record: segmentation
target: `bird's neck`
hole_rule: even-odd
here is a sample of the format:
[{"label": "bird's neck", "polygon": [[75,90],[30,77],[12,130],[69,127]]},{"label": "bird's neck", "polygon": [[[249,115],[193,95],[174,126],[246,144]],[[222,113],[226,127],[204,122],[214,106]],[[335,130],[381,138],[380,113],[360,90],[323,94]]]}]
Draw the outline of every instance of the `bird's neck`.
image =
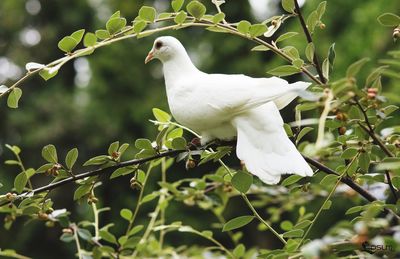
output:
[{"label": "bird's neck", "polygon": [[170,59],[163,62],[163,70],[166,83],[167,86],[172,86],[174,81],[178,80],[181,77],[186,77],[200,72],[195,66],[192,62],[187,54],[188,53],[181,53],[181,55],[177,55]]}]

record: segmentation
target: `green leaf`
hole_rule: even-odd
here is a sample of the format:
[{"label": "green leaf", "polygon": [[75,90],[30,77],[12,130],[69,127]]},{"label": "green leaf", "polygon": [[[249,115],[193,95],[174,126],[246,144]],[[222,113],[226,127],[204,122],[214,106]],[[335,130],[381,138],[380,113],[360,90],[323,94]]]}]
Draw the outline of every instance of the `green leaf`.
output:
[{"label": "green leaf", "polygon": [[283,186],[287,186],[293,184],[297,182],[304,177],[300,176],[301,175],[292,175],[290,176],[283,180],[284,181],[280,184]]},{"label": "green leaf", "polygon": [[123,28],[125,27],[126,23],[126,19],[124,18],[113,18],[109,20],[108,20],[106,24],[106,28],[109,33],[110,34],[112,35],[118,32]]},{"label": "green leaf", "polygon": [[191,1],[186,7],[188,12],[194,17],[198,20],[199,20],[204,16],[206,12],[206,8],[203,4],[198,1]]},{"label": "green leaf", "polygon": [[132,219],[133,214],[131,210],[125,208],[120,211],[120,216],[126,220],[129,221]]},{"label": "green leaf", "polygon": [[126,151],[129,146],[129,144],[127,143],[122,144],[119,148],[118,151],[122,157],[122,154]]},{"label": "green leaf", "polygon": [[282,236],[286,238],[298,238],[303,236],[304,232],[302,229],[295,229],[291,230],[287,232],[285,232]]},{"label": "green leaf", "polygon": [[90,193],[91,189],[92,189],[92,185],[88,184],[84,184],[86,185],[82,185],[77,188],[74,193],[73,199],[76,200],[77,200]]},{"label": "green leaf", "polygon": [[347,210],[345,214],[347,215],[359,212],[363,209],[363,206],[355,206]]},{"label": "green leaf", "polygon": [[58,42],[58,48],[63,51],[67,53],[69,53],[76,47],[78,43],[74,38],[70,36],[67,36]]},{"label": "green leaf", "polygon": [[245,252],[245,246],[242,244],[238,244],[240,245],[237,245],[233,251],[232,250],[233,255],[237,258],[240,258],[244,256]]},{"label": "green leaf", "polygon": [[282,3],[282,8],[286,11],[290,13],[294,13],[295,5],[294,6],[294,1],[292,0],[282,0],[281,5]]},{"label": "green leaf", "polygon": [[275,43],[277,43],[284,40],[288,39],[294,36],[298,35],[298,33],[296,32],[287,32],[287,33],[280,35],[275,41]]},{"label": "green leaf", "polygon": [[58,159],[56,149],[54,145],[50,144],[43,147],[42,152],[42,157],[47,161],[53,163],[57,163],[58,161]]},{"label": "green leaf", "polygon": [[116,237],[112,234],[106,230],[103,229],[99,231],[99,234],[102,239],[106,241],[117,245],[118,243]]},{"label": "green leaf", "polygon": [[117,11],[112,15],[110,16],[109,20],[115,18],[119,18],[120,16],[120,11],[119,10]]},{"label": "green leaf", "polygon": [[398,176],[396,176],[392,178],[392,182],[395,188],[399,190],[400,188],[400,177]]},{"label": "green leaf", "polygon": [[7,103],[8,107],[13,108],[18,108],[19,101],[22,95],[22,91],[21,89],[16,87],[10,93],[7,99]]},{"label": "green leaf", "polygon": [[298,223],[294,226],[294,229],[303,229],[309,226],[312,222],[309,220],[304,220]]},{"label": "green leaf", "polygon": [[364,58],[355,62],[349,66],[346,72],[346,77],[349,78],[353,77],[359,72],[361,68],[365,63],[369,61],[369,58]]},{"label": "green leaf", "polygon": [[327,202],[323,205],[322,209],[325,210],[331,209],[330,208],[332,204],[332,202],[333,201],[330,200],[326,201]]},{"label": "green leaf", "polygon": [[43,173],[45,172],[54,166],[54,164],[52,163],[49,163],[45,164],[39,167],[36,171],[38,173]]},{"label": "green leaf", "polygon": [[181,137],[177,137],[172,140],[172,147],[177,150],[182,150],[186,149],[187,145],[187,142],[185,138]]},{"label": "green leaf", "polygon": [[58,74],[58,69],[47,68],[43,68],[45,69],[42,69],[39,73],[40,76],[46,81]]},{"label": "green leaf", "polygon": [[100,165],[104,164],[109,161],[109,160],[108,156],[104,155],[99,155],[101,156],[98,156],[91,158],[83,164],[83,166],[96,165]]},{"label": "green leaf", "polygon": [[307,21],[307,26],[311,34],[314,30],[316,25],[318,24],[319,20],[319,19],[318,15],[316,11],[314,11],[308,16]]},{"label": "green leaf", "polygon": [[280,228],[285,231],[288,231],[292,229],[293,227],[293,226],[292,222],[288,221],[289,220],[285,220],[280,223]]},{"label": "green leaf", "polygon": [[153,108],[152,110],[154,117],[158,120],[156,121],[163,122],[169,122],[171,119],[171,115],[170,115],[164,111],[160,109],[156,108]]},{"label": "green leaf", "polygon": [[151,193],[143,197],[144,198],[140,201],[141,203],[141,204],[152,201],[154,199],[159,196],[159,193],[158,192],[155,192]]},{"label": "green leaf", "polygon": [[296,143],[299,143],[302,138],[307,134],[313,130],[313,128],[311,127],[304,127],[299,133],[297,136],[296,141]]},{"label": "green leaf", "polygon": [[179,137],[182,137],[183,133],[183,129],[181,128],[177,128],[175,129],[174,129],[168,133],[166,138],[167,140],[172,139]]},{"label": "green leaf", "polygon": [[173,7],[174,12],[178,12],[181,9],[184,2],[184,0],[173,0],[171,3],[172,9]]},{"label": "green leaf", "polygon": [[83,43],[85,47],[90,47],[96,45],[97,41],[97,38],[95,34],[89,32],[88,34],[87,32],[84,38]]},{"label": "green leaf", "polygon": [[253,51],[268,51],[271,49],[263,45],[259,45],[254,47],[250,50]]},{"label": "green leaf", "polygon": [[140,8],[139,13],[139,17],[144,20],[152,23],[153,22],[154,22],[156,15],[156,10],[152,7],[146,6],[144,6]]},{"label": "green leaf", "polygon": [[331,68],[334,66],[335,56],[336,58],[335,47],[335,43],[333,43],[330,47],[328,51],[328,58],[329,64]]},{"label": "green leaf", "polygon": [[251,37],[256,37],[264,34],[267,30],[267,26],[264,24],[254,24],[250,26],[249,33]]},{"label": "green leaf", "polygon": [[284,123],[284,129],[286,133],[288,136],[289,137],[293,137],[294,135],[290,125],[286,123]]},{"label": "green leaf", "polygon": [[366,152],[362,152],[359,157],[359,165],[360,169],[365,173],[368,173],[368,171],[370,163],[370,157],[368,153]]},{"label": "green leaf", "polygon": [[76,162],[76,161],[78,157],[78,150],[77,148],[73,148],[68,152],[66,157],[65,160],[66,165],[68,169],[72,169],[72,168]]},{"label": "green leaf", "polygon": [[70,233],[64,233],[60,236],[60,240],[63,242],[67,242],[66,243],[70,242],[74,240],[74,235]]},{"label": "green leaf", "polygon": [[153,147],[150,140],[148,139],[140,138],[135,141],[135,147],[139,149],[143,149],[152,150],[153,148]]},{"label": "green leaf", "polygon": [[125,167],[122,167],[117,169],[111,174],[110,179],[112,179],[129,174],[137,170],[138,169],[134,166],[129,166]]},{"label": "green leaf", "polygon": [[81,30],[76,31],[71,34],[71,36],[77,43],[78,44],[82,39],[85,32],[85,29],[81,29]]},{"label": "green leaf", "polygon": [[137,173],[136,178],[139,183],[144,184],[144,183],[146,176],[145,172],[144,171],[139,169],[138,171],[137,169]]},{"label": "green leaf", "polygon": [[129,231],[128,236],[131,236],[141,231],[142,230],[144,226],[142,225],[138,225],[136,226]]},{"label": "green leaf", "polygon": [[296,59],[292,61],[293,66],[299,69],[301,69],[302,65],[303,67],[304,61],[301,59]]},{"label": "green leaf", "polygon": [[28,178],[26,173],[24,172],[22,172],[18,174],[14,180],[14,188],[15,188],[17,193],[20,194],[22,192],[26,185],[28,181]]},{"label": "green leaf", "polygon": [[318,104],[314,102],[306,102],[308,103],[303,103],[296,106],[296,110],[301,111],[305,111],[312,110],[318,107]]},{"label": "green leaf", "polygon": [[346,149],[341,155],[341,158],[346,159],[351,159],[358,153],[358,149],[354,148],[350,148]]},{"label": "green leaf", "polygon": [[90,231],[86,230],[87,229],[78,228],[78,231],[77,232],[79,236],[80,237],[85,240],[87,241],[91,241],[92,237],[92,233],[91,235]]},{"label": "green leaf", "polygon": [[139,33],[141,32],[146,28],[147,24],[146,22],[141,20],[142,21],[136,21],[133,26],[133,29],[135,33]]},{"label": "green leaf", "polygon": [[116,141],[112,143],[109,145],[108,152],[108,153],[111,157],[113,154],[113,153],[117,152],[119,147],[119,141]]},{"label": "green leaf", "polygon": [[212,19],[212,22],[215,24],[220,23],[225,18],[225,14],[223,13],[219,13],[215,15],[214,15]]},{"label": "green leaf", "polygon": [[339,176],[333,174],[329,174],[325,176],[320,182],[321,185],[324,186],[329,185],[336,182]]},{"label": "green leaf", "polygon": [[392,27],[400,25],[400,18],[399,16],[392,13],[385,13],[381,15],[377,18],[377,19],[379,23],[385,26],[389,26]]},{"label": "green leaf", "polygon": [[251,25],[251,23],[245,20],[243,20],[239,22],[237,26],[238,31],[243,34],[247,34],[249,32]]},{"label": "green leaf", "polygon": [[231,183],[235,189],[242,193],[246,193],[249,189],[251,185],[253,182],[253,176],[250,174],[240,170],[232,177],[231,182]]},{"label": "green leaf", "polygon": [[324,78],[329,79],[330,66],[328,58],[326,58],[323,62],[322,67],[322,71]]},{"label": "green leaf", "polygon": [[301,70],[291,65],[285,65],[278,67],[271,70],[266,73],[268,73],[272,75],[279,76],[286,76],[295,74],[300,72]]},{"label": "green leaf", "polygon": [[308,45],[307,45],[305,50],[305,54],[308,60],[312,63],[313,63],[314,54],[315,48],[313,43],[311,42],[312,43],[308,43]]},{"label": "green leaf", "polygon": [[101,29],[100,30],[96,30],[95,34],[97,38],[101,39],[102,40],[110,38],[111,35],[110,34],[107,30]]},{"label": "green leaf", "polygon": [[254,218],[254,216],[239,216],[241,217],[234,218],[225,223],[222,230],[224,232],[239,228],[240,228],[250,223]]},{"label": "green leaf", "polygon": [[384,108],[383,109],[384,114],[387,116],[394,112],[395,111],[399,109],[399,107],[395,105],[390,105]]},{"label": "green leaf", "polygon": [[327,2],[325,1],[321,2],[318,6],[316,11],[317,13],[318,18],[320,21],[322,17],[325,12],[326,8],[326,6]]},{"label": "green leaf", "polygon": [[174,19],[174,22],[178,24],[181,24],[185,22],[183,21],[185,21],[187,17],[187,13],[186,12],[182,10],[182,11],[179,12]]}]

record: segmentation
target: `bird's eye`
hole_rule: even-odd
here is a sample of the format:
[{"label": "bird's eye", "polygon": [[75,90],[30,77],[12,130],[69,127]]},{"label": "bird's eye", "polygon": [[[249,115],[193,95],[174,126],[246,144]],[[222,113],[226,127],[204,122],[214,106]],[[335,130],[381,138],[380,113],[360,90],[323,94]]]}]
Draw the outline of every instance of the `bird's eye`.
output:
[{"label": "bird's eye", "polygon": [[158,41],[157,43],[156,41],[155,47],[156,49],[160,49],[163,45],[162,42]]}]

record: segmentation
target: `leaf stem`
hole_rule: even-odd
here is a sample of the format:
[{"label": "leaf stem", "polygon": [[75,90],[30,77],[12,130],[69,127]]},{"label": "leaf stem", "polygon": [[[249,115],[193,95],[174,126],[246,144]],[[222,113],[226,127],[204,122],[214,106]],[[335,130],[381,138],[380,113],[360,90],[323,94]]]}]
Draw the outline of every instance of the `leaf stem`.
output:
[{"label": "leaf stem", "polygon": [[357,153],[350,162],[345,169],[339,176],[335,184],[319,209],[313,220],[312,220],[310,225],[303,236],[301,240],[298,244],[296,250],[299,249],[299,248],[304,241],[308,235],[310,231],[320,215],[325,206],[330,199],[333,194],[337,188],[342,179],[347,172],[350,167],[358,157],[359,155],[359,153]]},{"label": "leaf stem", "polygon": [[78,234],[78,226],[77,228],[76,224],[72,224],[71,227],[73,229],[75,242],[76,244],[77,251],[79,259],[83,259],[82,251],[80,245]]},{"label": "leaf stem", "polygon": [[[308,44],[309,43],[313,43],[312,37],[310,32],[307,27],[307,26],[303,17],[298,3],[297,0],[292,0],[294,1],[295,9],[300,21],[301,26],[307,39]],[[313,62],[318,74],[322,84],[326,84],[326,80],[324,76],[323,75],[320,63],[319,62],[318,57],[316,53],[316,51],[314,51]]]},{"label": "leaf stem", "polygon": [[[241,193],[241,196],[246,203],[247,205],[253,213],[255,217],[271,231],[285,246],[287,242],[286,241],[281,234],[274,230],[274,228],[269,224],[260,216],[251,203],[246,195],[247,194]],[[223,166],[230,176],[234,176],[233,175],[228,166],[220,159],[219,158],[219,163]],[[211,148],[210,150],[214,152]]]},{"label": "leaf stem", "polygon": [[147,170],[145,178],[140,191],[135,210],[131,219],[129,222],[129,223],[128,227],[126,231],[126,235],[128,235],[129,232],[132,228],[138,213],[140,207],[142,203],[141,202],[143,197],[145,186],[149,177],[150,174],[153,167],[153,163],[151,161],[150,163]]}]

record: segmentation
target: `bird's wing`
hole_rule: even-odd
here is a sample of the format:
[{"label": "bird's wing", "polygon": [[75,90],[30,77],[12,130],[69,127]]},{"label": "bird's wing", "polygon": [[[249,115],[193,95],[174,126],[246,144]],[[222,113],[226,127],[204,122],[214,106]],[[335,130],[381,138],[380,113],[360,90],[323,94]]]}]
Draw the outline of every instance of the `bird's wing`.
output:
[{"label": "bird's wing", "polygon": [[287,81],[277,77],[263,78],[254,78],[243,75],[206,74],[203,75],[201,82],[201,89],[209,94],[210,98],[207,98],[209,105],[216,109],[234,114],[238,114],[248,110],[259,106],[271,101],[274,101],[278,108],[280,109],[290,103],[293,99],[297,97],[299,91],[304,91],[311,83],[299,82],[290,85]]},{"label": "bird's wing", "polygon": [[233,123],[237,129],[237,157],[245,162],[246,167],[249,171],[257,176],[263,181],[268,184],[277,184],[283,174],[297,174],[303,176],[310,176],[314,173],[312,170],[287,136],[283,127],[283,121],[276,106],[272,101],[267,104],[260,106],[234,118]]}]

